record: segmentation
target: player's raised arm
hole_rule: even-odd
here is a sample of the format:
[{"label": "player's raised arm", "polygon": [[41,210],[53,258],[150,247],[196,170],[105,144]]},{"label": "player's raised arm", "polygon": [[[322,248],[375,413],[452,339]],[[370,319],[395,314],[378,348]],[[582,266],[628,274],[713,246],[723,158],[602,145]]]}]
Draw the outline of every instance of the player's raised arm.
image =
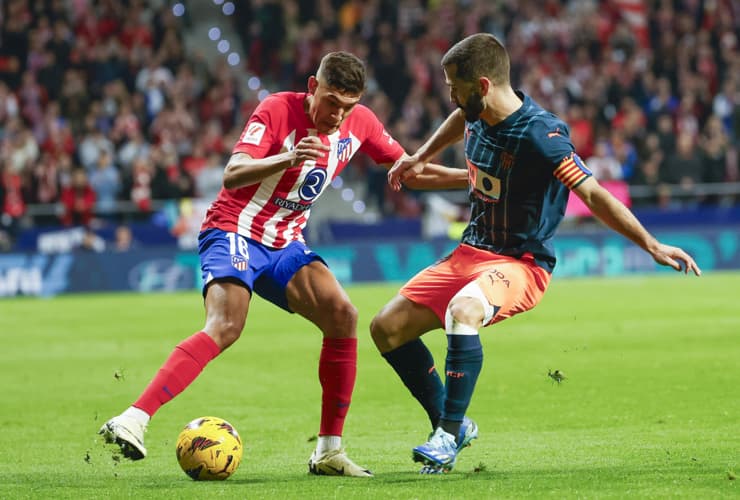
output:
[{"label": "player's raised arm", "polygon": [[[425,190],[463,189],[468,187],[468,173],[466,169],[449,167],[442,165],[419,162],[412,159],[413,164],[400,175],[397,185],[391,184],[392,189],[397,191],[401,189],[402,185],[412,189]],[[394,168],[398,165],[407,161],[411,157],[404,155],[390,168]]]},{"label": "player's raised arm", "polygon": [[[465,123],[464,113],[460,110],[454,110],[438,128],[430,138],[412,155],[399,159],[388,172],[388,181],[391,188],[397,191],[401,189],[402,185],[412,178],[418,176],[425,168],[426,162],[446,147],[459,141],[463,138]],[[461,187],[456,184],[451,187]],[[467,183],[467,174],[465,184]]]},{"label": "player's raised arm", "polygon": [[598,183],[594,177],[590,177],[573,189],[577,196],[588,206],[592,213],[608,226],[629,239],[649,253],[658,264],[671,267],[678,271],[683,270],[686,275],[691,271],[697,276],[701,276],[701,270],[692,258],[683,249],[663,244],[650,234],[637,219],[632,212]]},{"label": "player's raised arm", "polygon": [[259,182],[269,176],[282,170],[298,165],[307,160],[316,160],[326,155],[330,149],[327,145],[322,144],[318,137],[307,136],[300,140],[293,150],[262,158],[255,158],[245,153],[234,153],[225,168],[223,182],[225,188],[232,189],[243,187]]},{"label": "player's raised arm", "polygon": [[426,163],[422,172],[414,176],[407,179],[402,179],[403,183],[408,187],[412,189],[466,189],[469,185],[468,173],[467,169],[449,167],[437,164]]},{"label": "player's raised arm", "polygon": [[414,156],[420,161],[427,161],[448,146],[462,140],[465,128],[465,119],[464,112],[460,109],[455,109],[438,128],[428,140],[418,149]]}]

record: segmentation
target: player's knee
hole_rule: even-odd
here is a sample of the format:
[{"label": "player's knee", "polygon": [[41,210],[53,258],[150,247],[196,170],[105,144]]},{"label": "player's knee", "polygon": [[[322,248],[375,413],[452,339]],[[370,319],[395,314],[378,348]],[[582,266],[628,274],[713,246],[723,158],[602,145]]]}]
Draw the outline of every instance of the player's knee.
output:
[{"label": "player's knee", "polygon": [[330,309],[326,315],[325,327],[323,329],[325,334],[332,337],[346,337],[356,335],[356,328],[358,316],[358,310],[350,301],[344,300],[338,300],[330,304]]},{"label": "player's knee", "polygon": [[370,326],[370,330],[371,336],[376,346],[384,352],[391,343],[393,338],[398,335],[399,332],[394,331],[394,323],[390,315],[386,313],[385,309],[379,312],[372,320]]},{"label": "player's knee", "polygon": [[477,298],[469,297],[455,297],[448,306],[449,315],[453,321],[477,328],[481,326],[483,321],[485,312],[482,304]]},{"label": "player's knee", "polygon": [[342,322],[349,326],[354,330],[356,326],[358,318],[358,310],[350,301],[341,301],[340,303],[335,305],[334,311],[334,315],[337,322]]},{"label": "player's knee", "polygon": [[238,340],[244,327],[245,321],[241,321],[225,319],[220,320],[212,323],[208,329],[209,333],[222,351],[230,346]]},{"label": "player's knee", "polygon": [[381,339],[387,336],[386,333],[387,331],[384,326],[384,318],[381,312],[374,317],[371,321],[370,326],[370,330],[371,336],[377,345],[379,339]]}]

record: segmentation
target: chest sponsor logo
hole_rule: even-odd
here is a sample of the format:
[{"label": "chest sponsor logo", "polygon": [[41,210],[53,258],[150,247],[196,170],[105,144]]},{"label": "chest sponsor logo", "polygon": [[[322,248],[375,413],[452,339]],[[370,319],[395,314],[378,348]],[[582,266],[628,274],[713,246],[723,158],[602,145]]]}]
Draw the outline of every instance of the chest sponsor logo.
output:
[{"label": "chest sponsor logo", "polygon": [[467,159],[466,161],[468,168],[470,186],[475,196],[487,202],[496,203],[500,199],[501,193],[501,183],[500,179],[488,174],[480,169]]},{"label": "chest sponsor logo", "polygon": [[301,185],[299,189],[299,195],[302,201],[312,202],[321,193],[327,178],[327,173],[325,169],[321,168],[315,168],[309,172]]},{"label": "chest sponsor logo", "polygon": [[310,209],[312,205],[289,200],[282,198],[278,197],[273,200],[273,203],[282,208],[294,211],[301,212],[306,211]]}]

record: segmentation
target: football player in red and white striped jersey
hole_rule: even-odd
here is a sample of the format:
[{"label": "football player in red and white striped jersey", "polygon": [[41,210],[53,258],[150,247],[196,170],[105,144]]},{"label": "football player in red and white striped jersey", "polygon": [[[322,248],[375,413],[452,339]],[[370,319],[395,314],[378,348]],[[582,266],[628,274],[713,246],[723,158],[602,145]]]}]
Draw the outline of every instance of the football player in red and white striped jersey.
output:
[{"label": "football player in red and white striped jersey", "polygon": [[[204,328],[178,345],[140,397],[124,413],[108,421],[101,430],[107,441],[117,443],[127,458],[144,459],[143,433],[153,413],[183,390],[197,377],[207,363],[238,339],[244,327],[253,291],[289,312],[298,313],[316,325],[324,334],[319,363],[319,377],[322,388],[322,408],[318,443],[309,461],[309,472],[316,474],[367,477],[373,474],[350,460],[341,447],[341,436],[356,377],[357,341],[356,331],[357,311],[324,261],[306,245],[302,234],[314,202],[359,150],[387,168],[407,154],[386,131],[373,112],[359,102],[365,90],[365,66],[355,55],[336,51],[323,57],[316,75],[309,78],[307,93],[284,92],[273,94],[262,101],[247,122],[224,172],[224,186],[208,211],[198,240],[204,284],[206,319]],[[467,187],[467,170],[431,165],[409,187],[434,189]]]}]

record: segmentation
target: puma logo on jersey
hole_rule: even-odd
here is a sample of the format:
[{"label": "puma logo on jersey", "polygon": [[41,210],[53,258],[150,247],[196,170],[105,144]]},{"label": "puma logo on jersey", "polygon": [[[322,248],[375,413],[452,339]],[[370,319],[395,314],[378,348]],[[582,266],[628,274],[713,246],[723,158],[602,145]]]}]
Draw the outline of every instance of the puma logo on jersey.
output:
[{"label": "puma logo on jersey", "polygon": [[560,132],[559,128],[555,128],[557,129],[553,132],[549,132],[547,135],[548,138],[551,138],[556,136],[561,137],[563,136],[560,133]]}]

